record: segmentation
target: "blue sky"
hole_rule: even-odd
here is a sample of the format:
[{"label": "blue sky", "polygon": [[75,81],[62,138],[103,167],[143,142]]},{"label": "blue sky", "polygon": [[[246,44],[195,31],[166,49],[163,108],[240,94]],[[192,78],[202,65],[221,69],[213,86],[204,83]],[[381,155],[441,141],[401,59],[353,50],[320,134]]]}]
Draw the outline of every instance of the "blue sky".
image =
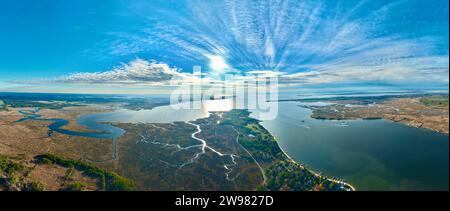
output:
[{"label": "blue sky", "polygon": [[424,0],[374,1],[370,0],[312,1],[287,0],[277,1],[232,0],[228,1],[184,0],[133,0],[129,1],[107,0],[3,0],[0,6],[0,91],[48,91],[69,90],[80,91],[87,83],[100,92],[111,90],[134,90],[136,83],[143,87],[160,86],[165,75],[172,76],[178,72],[191,73],[193,65],[200,65],[205,72],[212,73],[232,71],[244,74],[253,71],[264,71],[281,72],[284,83],[293,85],[350,83],[365,84],[386,84],[390,86],[429,87],[433,85],[448,87],[449,9],[448,0]]}]

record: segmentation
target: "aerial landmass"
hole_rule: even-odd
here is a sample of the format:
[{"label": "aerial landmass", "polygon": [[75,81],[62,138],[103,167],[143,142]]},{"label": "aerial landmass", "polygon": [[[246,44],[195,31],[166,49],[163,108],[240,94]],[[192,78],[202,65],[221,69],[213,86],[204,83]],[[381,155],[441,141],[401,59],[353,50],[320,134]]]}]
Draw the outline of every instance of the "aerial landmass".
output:
[{"label": "aerial landmass", "polygon": [[332,103],[331,105],[323,106],[310,106],[313,110],[312,118],[320,119],[337,120],[366,119],[384,119],[405,124],[419,128],[424,128],[439,132],[448,134],[449,130],[449,112],[448,95],[430,95],[432,96],[414,97],[389,97],[381,99],[368,97],[364,98],[330,99],[323,101]]},{"label": "aerial landmass", "polygon": [[[174,122],[169,124],[155,123],[121,123],[113,125],[126,130],[125,134],[115,140],[97,139],[86,137],[77,137],[54,132],[49,133],[51,121],[30,120],[18,122],[24,115],[19,111],[26,110],[33,111],[34,107],[26,107],[35,103],[24,100],[19,104],[5,104],[5,109],[1,111],[0,128],[0,154],[2,158],[1,172],[2,188],[8,190],[224,190],[333,190],[337,191],[354,190],[352,186],[341,180],[316,173],[289,158],[280,148],[272,135],[256,119],[250,118],[248,110],[235,110],[211,113],[210,117],[190,122]],[[84,127],[76,124],[76,118],[82,115],[97,112],[106,112],[110,110],[109,104],[99,105],[76,103],[59,101],[54,103],[37,103],[46,106],[35,112],[40,114],[45,119],[64,118],[70,122],[62,128],[69,130],[90,132]]]}]

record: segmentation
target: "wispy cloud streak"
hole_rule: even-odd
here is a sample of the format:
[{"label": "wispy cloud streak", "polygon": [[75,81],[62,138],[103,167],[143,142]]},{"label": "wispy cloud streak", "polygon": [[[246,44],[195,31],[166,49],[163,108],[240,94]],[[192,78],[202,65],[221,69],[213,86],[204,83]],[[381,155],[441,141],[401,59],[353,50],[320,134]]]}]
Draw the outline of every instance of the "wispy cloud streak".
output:
[{"label": "wispy cloud streak", "polygon": [[[377,1],[363,0],[329,1],[269,0],[265,1],[245,0],[210,1],[199,0],[177,1],[176,7],[162,8],[150,2],[147,4],[140,2],[138,7],[130,2],[130,8],[140,8],[143,20],[148,20],[146,25],[141,25],[133,32],[115,32],[110,35],[116,39],[102,43],[95,48],[107,50],[96,52],[110,56],[128,56],[143,55],[149,58],[157,58],[170,65],[183,66],[203,65],[205,71],[212,54],[223,57],[232,70],[245,74],[250,71],[269,71],[282,73],[282,81],[287,84],[295,83],[299,85],[317,83],[380,81],[384,82],[401,83],[412,82],[417,83],[433,81],[448,84],[449,65],[448,52],[448,7],[442,7],[442,0],[436,4],[418,0]],[[145,81],[156,84],[166,80],[170,76],[186,77],[191,70],[186,68],[174,70],[167,65],[140,60],[115,70],[98,73],[77,73],[57,80],[73,83],[79,82],[100,83],[107,81],[111,83],[130,83]]]}]

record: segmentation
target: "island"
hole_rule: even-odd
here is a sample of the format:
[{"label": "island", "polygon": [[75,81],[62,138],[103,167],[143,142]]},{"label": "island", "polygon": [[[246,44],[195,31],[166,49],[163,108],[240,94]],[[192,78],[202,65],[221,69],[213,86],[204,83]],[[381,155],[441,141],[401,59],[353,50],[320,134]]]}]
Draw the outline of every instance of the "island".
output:
[{"label": "island", "polygon": [[448,95],[439,95],[410,96],[372,97],[356,97],[321,99],[319,101],[329,103],[329,105],[323,106],[306,106],[313,110],[311,117],[317,119],[333,120],[374,119],[384,119],[405,124],[413,127],[424,128],[438,132],[448,134],[449,132],[449,100]]},{"label": "island", "polygon": [[48,190],[55,191],[129,191],[134,189],[133,182],[113,172],[96,167],[88,163],[78,160],[67,159],[48,153],[46,154],[38,155],[29,161],[25,155],[11,156],[0,155],[0,190],[17,191],[46,191]]}]

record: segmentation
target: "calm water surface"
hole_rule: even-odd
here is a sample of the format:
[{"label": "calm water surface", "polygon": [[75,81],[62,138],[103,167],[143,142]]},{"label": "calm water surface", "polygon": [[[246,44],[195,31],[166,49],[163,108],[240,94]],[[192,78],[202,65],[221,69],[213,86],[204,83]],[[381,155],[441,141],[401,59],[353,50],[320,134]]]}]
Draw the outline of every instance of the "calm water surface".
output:
[{"label": "calm water surface", "polygon": [[371,120],[339,121],[316,120],[309,118],[311,111],[305,108],[299,107],[299,103],[286,102],[279,104],[279,114],[276,120],[263,121],[262,125],[274,135],[285,152],[298,162],[304,163],[311,168],[332,176],[343,178],[361,190],[449,190],[449,144],[448,135],[441,134],[424,129],[413,128],[402,124],[383,120]]}]

